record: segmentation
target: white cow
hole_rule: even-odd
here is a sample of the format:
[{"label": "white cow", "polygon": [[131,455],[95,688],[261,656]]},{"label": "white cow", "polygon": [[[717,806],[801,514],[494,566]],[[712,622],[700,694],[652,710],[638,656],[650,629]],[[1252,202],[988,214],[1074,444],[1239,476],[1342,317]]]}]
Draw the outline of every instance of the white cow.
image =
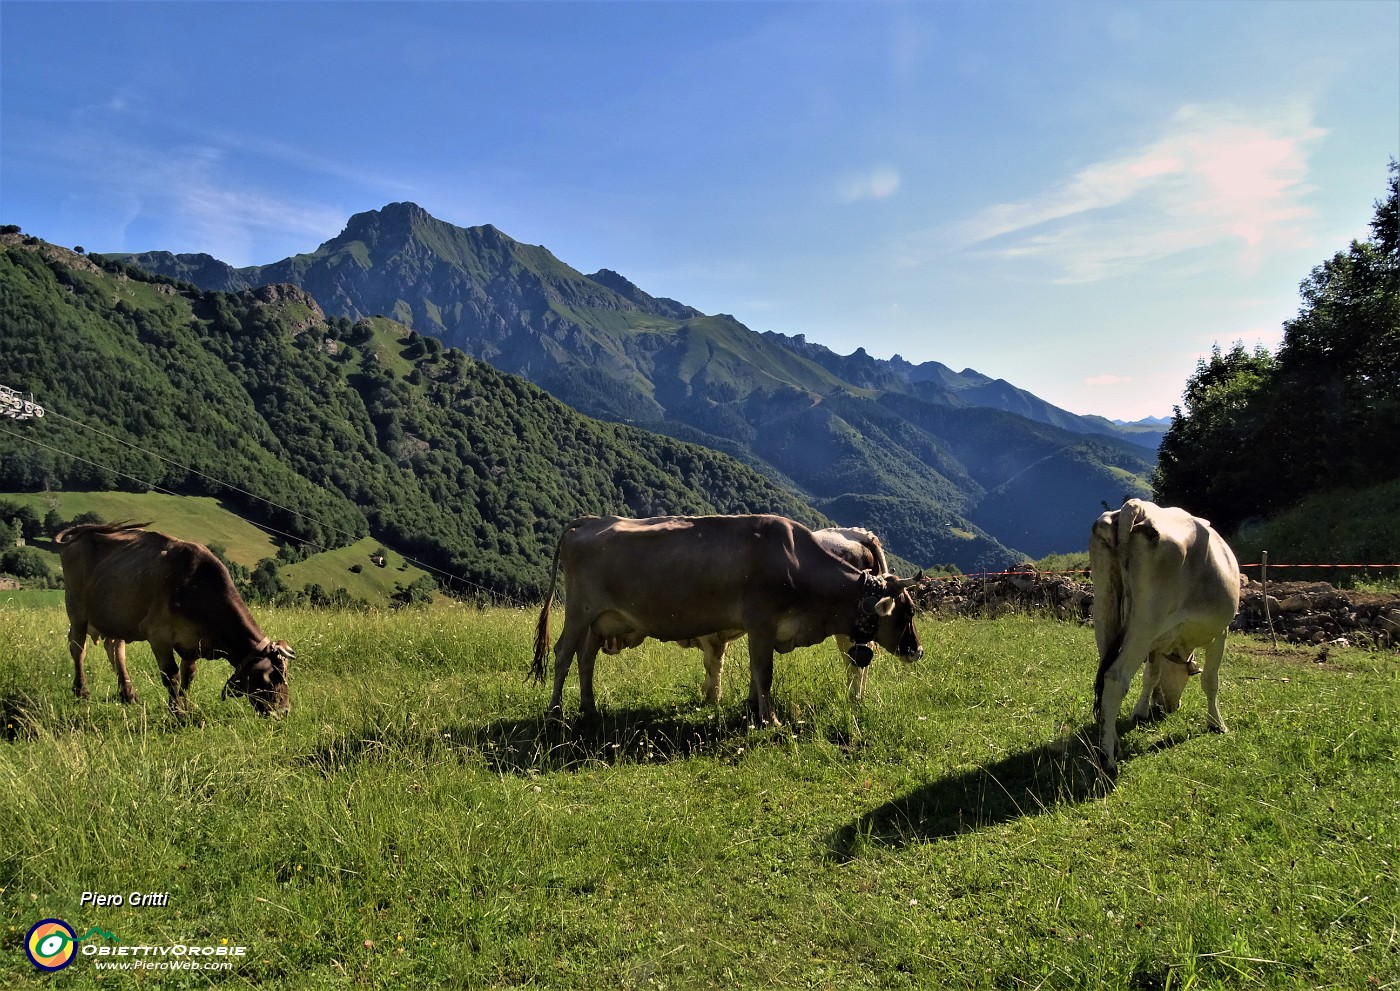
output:
[{"label": "white cow", "polygon": [[1202,683],[1207,699],[1209,729],[1222,733],[1227,731],[1218,706],[1219,673],[1228,627],[1239,608],[1240,582],[1236,558],[1224,540],[1204,521],[1181,509],[1163,507],[1132,498],[1120,510],[1103,513],[1093,525],[1089,551],[1095,594],[1092,612],[1099,657],[1095,689],[1095,716],[1099,730],[1099,750],[1106,770],[1115,770],[1117,745],[1116,718],[1136,671],[1146,663],[1141,694],[1132,714],[1137,721],[1150,717],[1155,695],[1166,712],[1175,711],[1190,673],[1194,673],[1193,652],[1205,647]]}]

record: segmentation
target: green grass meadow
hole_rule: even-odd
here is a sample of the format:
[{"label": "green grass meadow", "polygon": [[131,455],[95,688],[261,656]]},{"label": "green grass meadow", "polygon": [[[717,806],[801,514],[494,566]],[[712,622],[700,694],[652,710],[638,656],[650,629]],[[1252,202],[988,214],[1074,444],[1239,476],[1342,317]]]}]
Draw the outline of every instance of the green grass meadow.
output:
[{"label": "green grass meadow", "polygon": [[[549,688],[526,681],[535,612],[445,607],[391,614],[260,610],[263,628],[294,645],[291,715],[273,723],[219,694],[229,666],[203,661],[188,724],[170,718],[147,645],[132,645],[128,660],[142,703],[123,707],[101,651],[89,651],[90,702],[73,699],[61,602],[12,596],[0,603],[0,910],[3,920],[0,985],[309,988],[1125,988],[1380,988],[1400,986],[1400,660],[1393,654],[1280,648],[1238,636],[1227,651],[1220,700],[1231,734],[1208,734],[1200,688],[1190,686],[1180,713],[1124,734],[1126,757],[1115,785],[1100,780],[1085,758],[1095,659],[1092,630],[1032,616],[920,623],[927,657],[916,666],[877,656],[863,704],[845,700],[844,673],[831,643],[778,658],[775,692],[784,726],[755,732],[742,719],[748,672],[742,642],[733,646],[718,709],[700,704],[700,653],[654,643],[598,661],[599,720],[579,725],[577,677],[570,674],[564,727],[543,723]],[[99,970],[97,950],[144,946],[246,946],[229,971]],[[45,918],[65,919],[85,939],[71,967],[42,975],[23,952],[28,929]],[[169,892],[165,907],[81,906],[82,892]]]}]

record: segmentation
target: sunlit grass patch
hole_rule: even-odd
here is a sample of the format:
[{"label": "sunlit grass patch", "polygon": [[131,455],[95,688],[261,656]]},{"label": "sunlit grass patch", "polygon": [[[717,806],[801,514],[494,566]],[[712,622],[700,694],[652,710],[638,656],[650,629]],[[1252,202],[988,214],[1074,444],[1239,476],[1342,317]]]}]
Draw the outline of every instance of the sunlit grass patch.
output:
[{"label": "sunlit grass patch", "polygon": [[[435,609],[396,613],[259,612],[263,626],[294,643],[291,714],[277,723],[257,718],[243,701],[221,701],[222,662],[202,662],[187,725],[171,720],[148,651],[129,660],[143,702],[122,707],[104,658],[90,667],[91,702],[73,700],[61,608],[0,611],[0,700],[17,727],[0,747],[0,907],[12,947],[38,919],[56,917],[145,943],[226,939],[250,947],[231,979],[267,987],[967,987],[1364,987],[1395,975],[1398,669],[1394,655],[1273,650],[1265,640],[1231,639],[1220,698],[1231,734],[1206,733],[1203,693],[1190,687],[1177,714],[1124,733],[1125,759],[1115,786],[1097,776],[1086,745],[1095,655],[1091,629],[1028,616],[921,623],[926,658],[913,665],[879,654],[862,704],[846,698],[844,666],[831,643],[777,658],[775,696],[783,726],[753,731],[744,716],[748,668],[742,641],[731,645],[718,707],[700,702],[700,652],[653,643],[598,662],[599,717],[578,719],[576,673],[566,685],[564,723],[544,719],[549,687],[527,679],[535,616],[528,610]],[[167,909],[82,909],[81,891],[169,891]],[[21,953],[0,957],[0,982],[19,983],[35,971]],[[100,972],[80,958],[61,980],[89,987]],[[162,974],[175,984],[230,977]]]}]

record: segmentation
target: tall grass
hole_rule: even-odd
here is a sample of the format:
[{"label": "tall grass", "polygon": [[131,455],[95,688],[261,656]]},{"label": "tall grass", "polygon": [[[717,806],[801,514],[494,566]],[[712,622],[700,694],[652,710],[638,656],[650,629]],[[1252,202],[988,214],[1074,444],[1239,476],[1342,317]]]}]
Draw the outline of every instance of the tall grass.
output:
[{"label": "tall grass", "polygon": [[[1092,631],[1033,617],[922,623],[926,660],[912,667],[880,655],[863,704],[844,698],[844,674],[831,644],[778,658],[775,690],[783,727],[752,732],[741,713],[748,680],[741,642],[733,647],[718,709],[699,703],[700,653],[652,643],[598,663],[599,719],[555,728],[542,719],[549,689],[526,682],[533,614],[456,608],[392,614],[259,613],[265,629],[294,643],[292,714],[273,723],[218,695],[228,666],[204,661],[187,725],[169,718],[148,649],[133,645],[128,661],[143,703],[123,708],[99,650],[90,661],[91,702],[73,700],[61,607],[0,610],[0,904],[5,926],[0,986],[37,978],[20,946],[30,926],[46,917],[110,931],[128,945],[212,942],[249,947],[231,972],[145,973],[163,986],[679,988],[1360,988],[1392,985],[1400,974],[1397,753],[1400,691],[1394,654],[1271,652],[1243,637],[1228,649],[1221,699],[1230,735],[1207,734],[1201,692],[1191,688],[1180,713],[1124,735],[1128,756],[1113,787],[1093,773],[1082,740],[1092,703]],[[169,891],[166,908],[80,907],[82,892]],[[85,956],[52,980],[67,987],[93,987],[103,973]],[[577,680],[571,675],[565,714],[577,712]]]}]

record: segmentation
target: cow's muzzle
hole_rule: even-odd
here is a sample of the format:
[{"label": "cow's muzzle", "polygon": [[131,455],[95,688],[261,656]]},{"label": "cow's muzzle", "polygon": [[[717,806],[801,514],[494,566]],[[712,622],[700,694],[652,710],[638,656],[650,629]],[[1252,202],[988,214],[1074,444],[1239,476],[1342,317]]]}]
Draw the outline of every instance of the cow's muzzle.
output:
[{"label": "cow's muzzle", "polygon": [[257,712],[264,716],[284,714],[290,707],[288,683],[289,679],[288,661],[296,656],[286,641],[273,642],[265,636],[236,667],[224,686],[221,696],[224,700],[234,696],[246,696]]}]

